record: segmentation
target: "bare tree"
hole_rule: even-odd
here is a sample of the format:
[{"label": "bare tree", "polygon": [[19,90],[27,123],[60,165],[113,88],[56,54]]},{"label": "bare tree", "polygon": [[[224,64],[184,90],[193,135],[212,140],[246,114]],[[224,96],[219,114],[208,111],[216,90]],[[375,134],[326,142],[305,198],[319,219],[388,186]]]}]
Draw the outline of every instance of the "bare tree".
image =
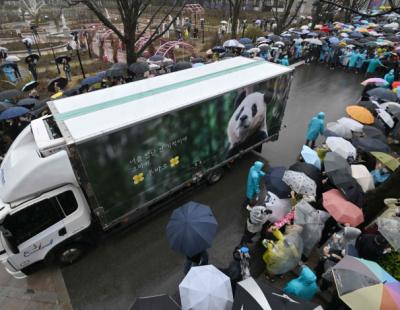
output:
[{"label": "bare tree", "polygon": [[231,36],[232,38],[236,38],[237,36],[237,31],[240,14],[242,8],[243,2],[243,0],[229,0],[229,5],[231,24],[232,29],[231,32]]},{"label": "bare tree", "polygon": [[304,2],[304,0],[273,0],[273,5],[271,10],[274,21],[275,19],[276,27],[274,31],[277,35],[281,33],[290,27],[295,19],[299,14],[300,9]]},{"label": "bare tree", "polygon": [[[97,5],[98,1],[92,0],[66,0],[72,5],[82,3],[93,12],[102,23],[116,34],[126,47],[126,55],[128,64],[135,62],[150,45],[163,36],[176,21],[177,18],[181,13],[186,2],[181,0],[171,1],[163,1],[155,8],[154,1],[146,0],[115,0],[118,14],[123,25],[123,30],[118,29],[106,16],[103,9]],[[137,50],[134,44],[144,36],[148,37],[147,41]],[[140,20],[146,19],[146,24],[141,28]],[[149,14],[145,18],[145,12]],[[165,23],[165,28],[162,27]]]},{"label": "bare tree", "polygon": [[34,20],[36,25],[38,25],[40,16],[40,12],[41,10],[45,5],[46,4],[44,0],[20,0],[22,4],[26,9],[31,16],[32,16]]},{"label": "bare tree", "polygon": [[[395,13],[399,13],[400,15],[400,1],[396,0],[387,0],[386,5],[390,8],[385,10],[373,13],[369,13],[368,11],[364,10],[364,7],[357,5],[358,6],[353,6],[351,5],[353,4],[349,3],[349,0],[345,1],[325,0],[319,0],[321,3],[333,5],[334,7],[339,8],[348,12],[351,14],[359,15],[365,18],[372,17],[377,17],[389,14],[393,12]],[[362,1],[364,0],[359,0]]]}]

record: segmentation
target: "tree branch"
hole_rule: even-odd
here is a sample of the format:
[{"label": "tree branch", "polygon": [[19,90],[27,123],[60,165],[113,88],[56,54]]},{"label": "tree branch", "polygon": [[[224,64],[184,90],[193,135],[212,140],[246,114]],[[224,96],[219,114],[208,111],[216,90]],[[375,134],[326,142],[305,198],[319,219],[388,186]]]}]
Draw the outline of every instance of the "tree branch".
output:
[{"label": "tree branch", "polygon": [[347,6],[328,0],[318,0],[321,2],[327,4],[329,4],[335,7],[341,8],[341,9],[349,11],[355,14],[359,15],[363,17],[376,17],[385,15],[389,14],[393,12],[399,13],[400,11],[400,7],[391,7],[389,10],[382,12],[372,14],[364,13],[358,10],[353,9]]}]

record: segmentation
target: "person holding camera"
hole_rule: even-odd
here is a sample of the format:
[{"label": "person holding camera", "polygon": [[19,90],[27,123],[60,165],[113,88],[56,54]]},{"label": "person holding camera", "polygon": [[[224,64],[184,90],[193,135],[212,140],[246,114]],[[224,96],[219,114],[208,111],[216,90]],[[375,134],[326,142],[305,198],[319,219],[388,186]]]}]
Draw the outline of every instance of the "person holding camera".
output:
[{"label": "person holding camera", "polygon": [[255,206],[247,209],[250,211],[249,216],[246,222],[246,225],[244,233],[241,242],[241,244],[252,243],[253,241],[252,240],[255,235],[259,232],[261,232],[264,225],[268,220],[269,216],[272,212],[273,211],[269,210],[264,206]]}]

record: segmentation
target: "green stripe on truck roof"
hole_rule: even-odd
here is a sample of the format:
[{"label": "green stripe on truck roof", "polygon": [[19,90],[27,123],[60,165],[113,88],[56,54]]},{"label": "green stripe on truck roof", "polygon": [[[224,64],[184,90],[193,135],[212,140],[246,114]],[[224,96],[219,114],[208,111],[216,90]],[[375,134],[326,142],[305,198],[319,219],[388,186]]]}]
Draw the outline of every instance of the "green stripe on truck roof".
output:
[{"label": "green stripe on truck roof", "polygon": [[88,114],[105,109],[124,104],[137,100],[145,98],[154,95],[166,92],[186,86],[201,82],[210,79],[222,76],[231,73],[236,72],[267,63],[263,60],[259,61],[255,61],[251,63],[241,65],[209,74],[184,81],[171,84],[154,89],[149,90],[135,94],[104,102],[91,106],[80,108],[67,112],[56,115],[55,118],[60,121],[64,121],[73,118]]}]

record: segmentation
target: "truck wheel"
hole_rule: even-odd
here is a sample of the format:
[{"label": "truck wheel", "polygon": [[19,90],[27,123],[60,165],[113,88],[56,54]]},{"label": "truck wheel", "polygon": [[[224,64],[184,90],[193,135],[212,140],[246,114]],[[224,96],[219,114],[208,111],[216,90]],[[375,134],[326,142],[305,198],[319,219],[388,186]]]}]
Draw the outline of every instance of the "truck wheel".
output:
[{"label": "truck wheel", "polygon": [[68,265],[72,264],[77,261],[83,256],[86,251],[86,247],[83,244],[79,243],[72,243],[63,247],[59,250],[57,254],[57,258],[58,262],[62,265]]},{"label": "truck wheel", "polygon": [[219,168],[212,171],[208,174],[206,178],[207,182],[211,185],[217,183],[222,178],[223,174],[223,169],[221,168]]}]

